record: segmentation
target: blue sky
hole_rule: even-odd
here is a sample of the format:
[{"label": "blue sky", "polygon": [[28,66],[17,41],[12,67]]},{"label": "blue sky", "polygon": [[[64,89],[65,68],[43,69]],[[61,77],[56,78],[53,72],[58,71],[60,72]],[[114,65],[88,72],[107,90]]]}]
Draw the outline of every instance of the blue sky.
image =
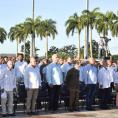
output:
[{"label": "blue sky", "polygon": [[[77,45],[77,34],[74,35],[76,36],[71,37],[71,36],[68,38],[65,33],[65,22],[69,16],[76,12],[81,15],[81,11],[85,9],[86,7],[86,0],[35,0],[35,16],[40,16],[44,19],[47,18],[49,19],[50,18],[56,21],[57,22],[57,26],[58,34],[55,39],[56,40],[52,40],[52,38],[49,39],[49,48],[50,46],[63,47],[64,45],[68,45],[73,44]],[[11,26],[13,26],[18,23],[23,22],[26,18],[27,17],[32,17],[32,0],[0,0],[0,26],[5,28],[8,32]],[[101,12],[112,11],[117,12],[118,10],[118,0],[90,0],[90,9],[95,9],[93,8],[99,7]],[[0,53],[16,53],[16,42],[13,42],[13,43],[8,40],[1,45],[0,43]],[[110,38],[114,39],[109,43],[109,47],[112,54],[118,54],[118,38],[112,38],[110,34],[109,33],[109,38]],[[37,53],[42,56],[45,52],[45,40],[40,40],[40,38],[37,38],[36,41],[36,47],[40,49],[41,50]],[[99,37],[96,31],[94,31],[93,34],[93,40],[94,38],[97,42],[99,39]],[[84,41],[84,33],[81,33],[81,45],[83,45]]]}]

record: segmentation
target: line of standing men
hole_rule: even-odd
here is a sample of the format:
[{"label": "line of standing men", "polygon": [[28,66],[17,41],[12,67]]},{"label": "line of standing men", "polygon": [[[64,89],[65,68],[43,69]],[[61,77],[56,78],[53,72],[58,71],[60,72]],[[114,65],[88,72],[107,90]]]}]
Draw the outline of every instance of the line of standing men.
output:
[{"label": "line of standing men", "polygon": [[[35,114],[35,107],[36,101],[38,94],[38,90],[41,86],[41,81],[40,72],[38,67],[36,63],[36,59],[32,57],[31,59],[30,57],[30,62],[27,66],[27,64],[23,59],[23,55],[21,54],[19,54],[18,59],[15,64],[14,66],[13,63],[11,60],[8,60],[8,61],[5,68],[2,68],[2,64],[0,64],[1,65],[0,74],[0,78],[1,96],[2,114],[3,117],[11,116],[15,116],[15,114],[13,112],[13,93],[16,92],[17,92],[17,86],[22,83],[26,84],[25,85],[25,89],[27,90],[27,100],[26,107],[27,113],[28,115]],[[8,112],[7,110],[8,107]],[[25,92],[24,90],[23,92]]]},{"label": "line of standing men", "polygon": [[[79,81],[80,81],[84,82],[86,89],[86,109],[89,110],[93,110],[94,97],[96,92],[96,88],[98,84],[99,87],[101,96],[101,108],[108,108],[107,104],[108,102],[108,98],[110,98],[111,89],[111,85],[114,81],[114,68],[112,68],[112,65],[110,60],[106,65],[106,60],[105,62],[104,60],[98,70],[98,68],[95,63],[95,59],[91,58],[89,60],[89,64],[83,65],[85,66],[80,66],[80,63],[76,62],[73,64],[71,58],[68,58],[67,63],[63,64],[59,64],[59,58],[57,54],[52,55],[52,60],[50,64],[46,65],[45,72],[46,76],[46,81],[48,85],[49,99],[49,110],[50,110],[54,111],[58,109],[58,103],[61,86],[65,85],[66,83],[69,90],[70,97],[69,104],[69,111],[71,111],[78,110],[77,105],[78,107],[78,103],[77,103],[79,95]],[[14,116],[13,111],[13,92],[18,90],[17,89],[17,85],[20,83],[24,83],[25,87],[27,91],[27,101],[26,106],[27,114],[29,115],[34,114],[35,116],[35,107],[36,101],[38,94],[39,89],[41,86],[42,79],[40,73],[39,65],[37,63],[35,58],[30,58],[30,62],[28,65],[23,59],[23,55],[20,54],[13,68],[13,63],[10,59],[7,63],[6,67],[2,68],[2,66],[0,63],[0,83],[2,94],[1,93],[2,112],[2,116],[5,117],[7,116],[6,103],[8,100],[8,115],[10,116]],[[116,79],[118,78],[116,75]]]}]

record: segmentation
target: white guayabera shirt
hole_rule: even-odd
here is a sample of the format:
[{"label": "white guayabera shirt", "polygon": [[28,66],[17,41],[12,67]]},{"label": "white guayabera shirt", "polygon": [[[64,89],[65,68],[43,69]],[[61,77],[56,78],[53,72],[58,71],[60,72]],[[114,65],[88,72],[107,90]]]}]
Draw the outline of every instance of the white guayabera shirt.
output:
[{"label": "white guayabera shirt", "polygon": [[106,68],[102,67],[99,71],[98,74],[98,82],[100,86],[103,86],[100,88],[104,89],[105,88],[109,88],[111,83],[111,80],[109,70]]},{"label": "white guayabera shirt", "polygon": [[24,79],[25,87],[31,89],[38,89],[41,85],[41,77],[40,72],[38,66],[34,67],[33,67],[30,65],[29,64],[25,71]]}]

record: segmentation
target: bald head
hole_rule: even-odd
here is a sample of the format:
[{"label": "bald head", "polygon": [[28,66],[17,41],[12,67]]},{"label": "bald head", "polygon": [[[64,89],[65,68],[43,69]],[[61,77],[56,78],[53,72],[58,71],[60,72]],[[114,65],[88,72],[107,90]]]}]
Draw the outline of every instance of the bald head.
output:
[{"label": "bald head", "polygon": [[36,60],[33,56],[32,58],[31,56],[30,61],[31,66],[35,67],[36,65]]},{"label": "bald head", "polygon": [[13,63],[10,59],[7,63],[8,68],[11,69],[13,68]]},{"label": "bald head", "polygon": [[107,60],[107,62],[108,66],[112,66],[112,60]]},{"label": "bald head", "polygon": [[89,58],[89,63],[91,64],[95,64],[95,59],[93,58]]},{"label": "bald head", "polygon": [[53,54],[52,57],[52,62],[56,63],[60,60],[59,59],[57,54]]},{"label": "bald head", "polygon": [[72,63],[72,61],[71,57],[68,57],[67,60],[68,63]]}]

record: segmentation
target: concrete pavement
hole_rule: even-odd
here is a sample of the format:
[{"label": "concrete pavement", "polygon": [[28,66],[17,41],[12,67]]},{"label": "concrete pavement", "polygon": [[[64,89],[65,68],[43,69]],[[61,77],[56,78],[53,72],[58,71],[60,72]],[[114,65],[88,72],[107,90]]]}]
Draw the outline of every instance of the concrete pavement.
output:
[{"label": "concrete pavement", "polygon": [[[64,112],[56,112],[55,114],[49,113],[39,113],[39,115],[33,116],[28,116],[25,114],[26,115],[22,114],[17,114],[17,116],[13,118],[118,118],[118,109],[114,109],[112,110],[104,110],[90,111],[76,112],[70,112],[72,113],[67,112],[63,113]],[[14,117],[10,117],[8,118],[12,118]],[[40,115],[41,114],[43,115]]]}]

